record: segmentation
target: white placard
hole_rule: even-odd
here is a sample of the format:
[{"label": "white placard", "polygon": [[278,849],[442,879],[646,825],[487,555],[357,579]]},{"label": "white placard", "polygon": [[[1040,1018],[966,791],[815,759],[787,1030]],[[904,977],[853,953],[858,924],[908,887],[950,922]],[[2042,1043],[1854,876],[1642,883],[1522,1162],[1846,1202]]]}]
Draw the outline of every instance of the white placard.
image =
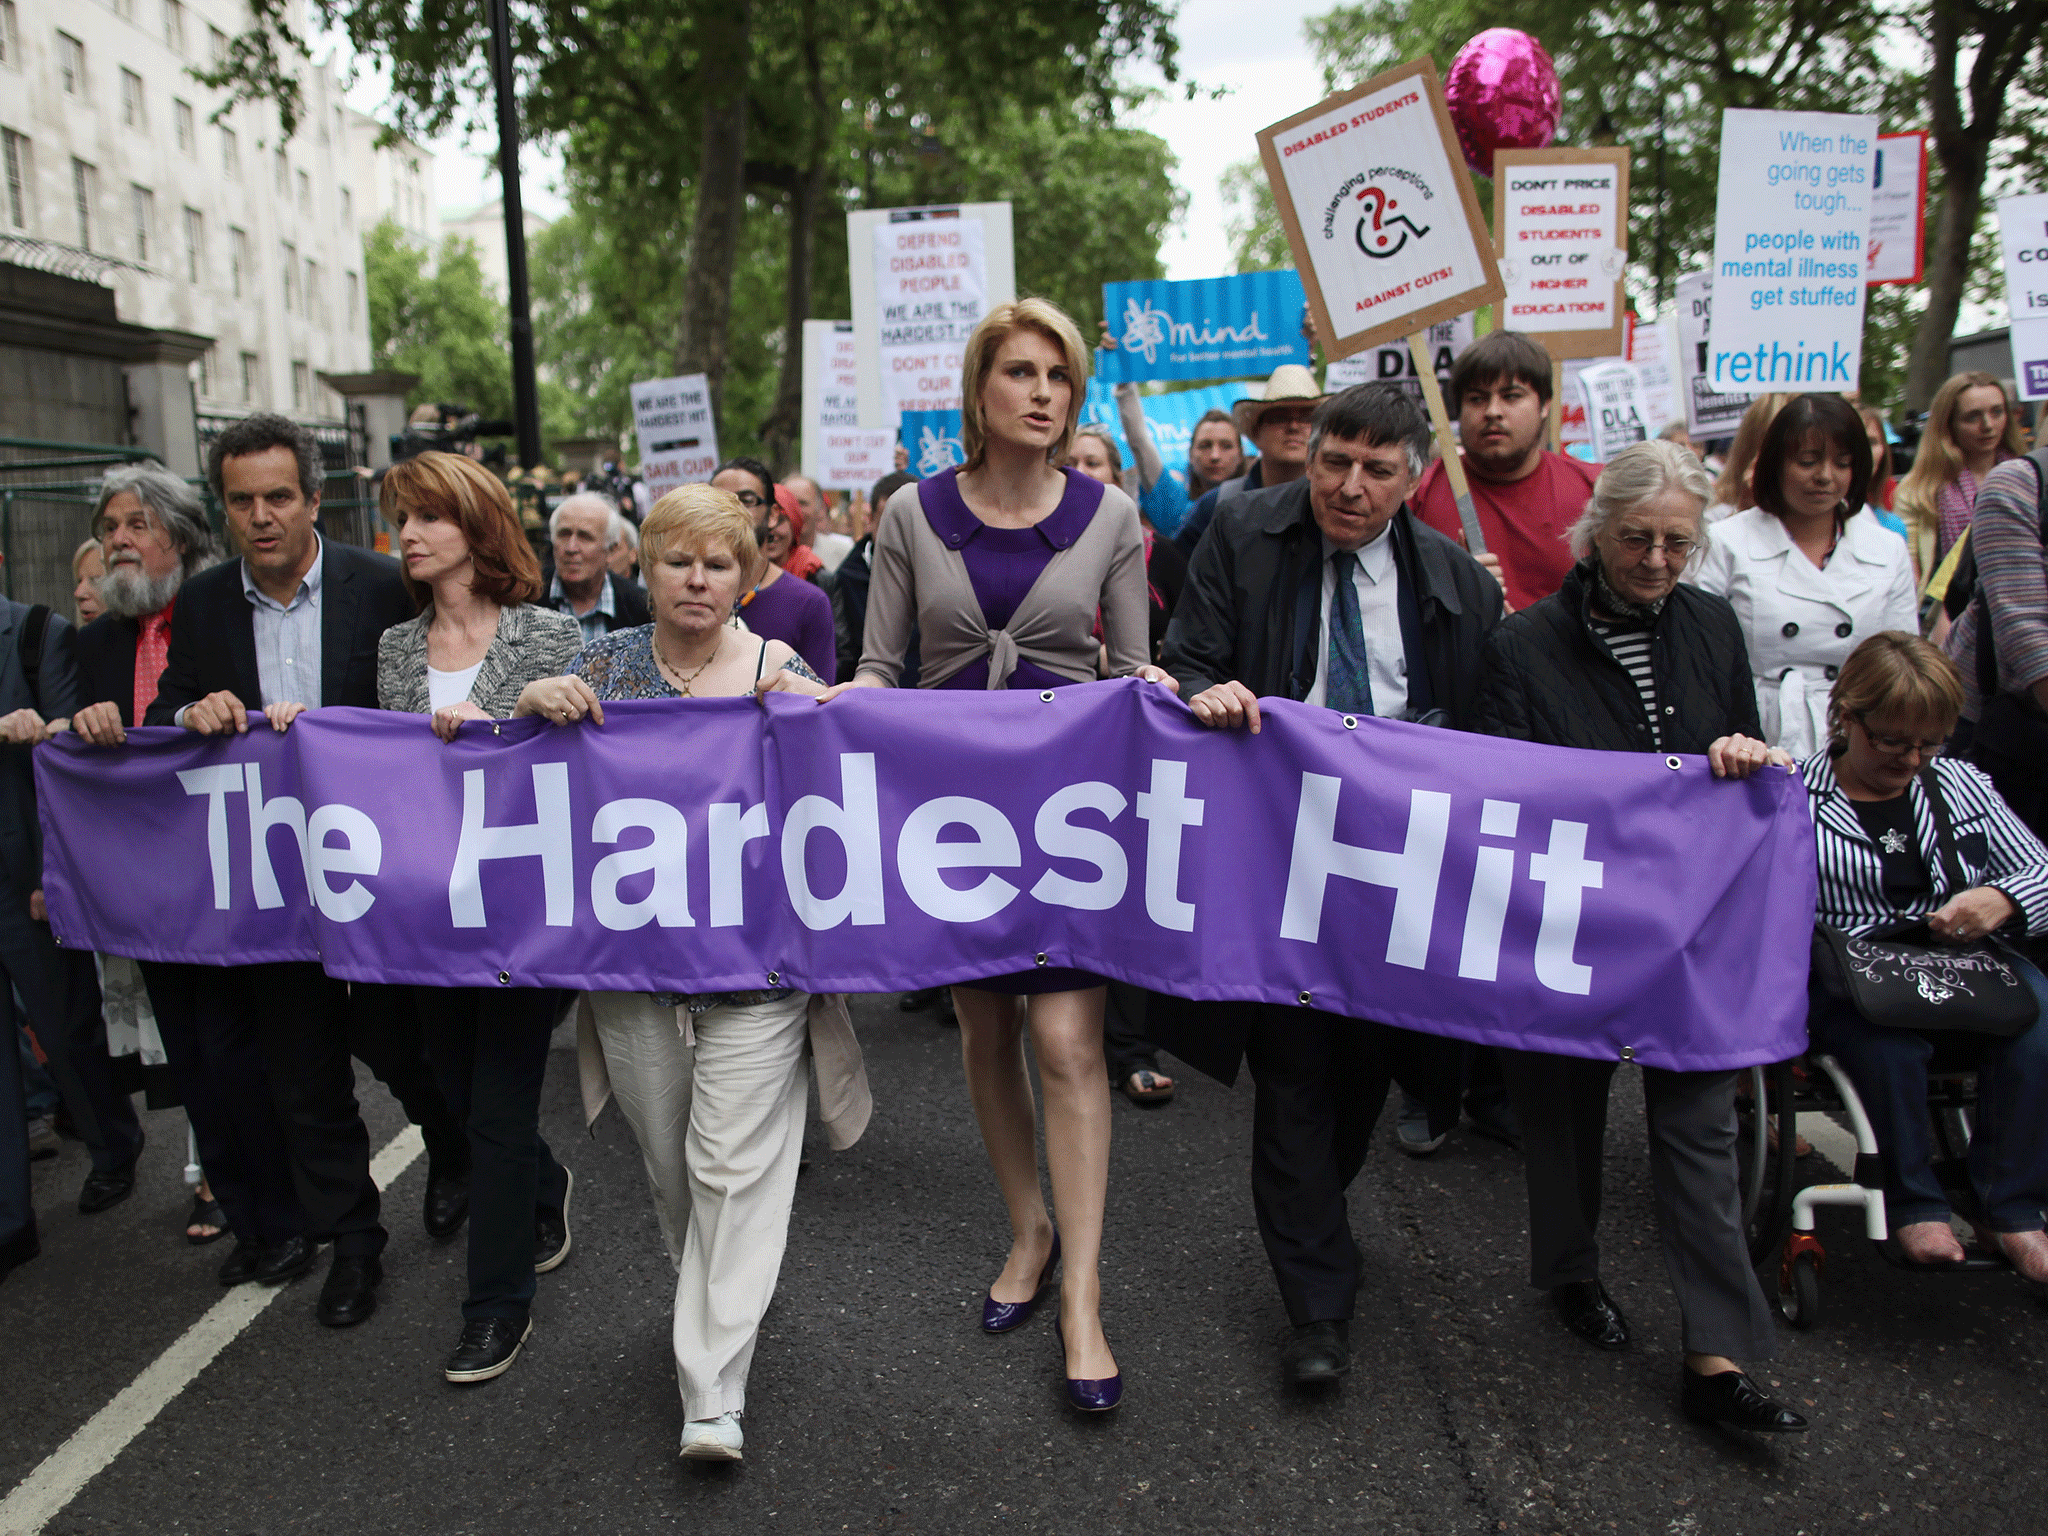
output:
[{"label": "white placard", "polygon": [[2029,400],[2048,399],[2048,319],[2023,319],[2013,321],[2010,326],[2010,342],[2013,356],[2014,374],[2021,398]]},{"label": "white placard", "polygon": [[1644,426],[1651,437],[1658,435],[1670,422],[1684,417],[1678,377],[1678,342],[1674,320],[1669,316],[1655,321],[1637,320],[1630,329],[1629,361],[1636,366],[1640,380]]},{"label": "white placard", "polygon": [[[1618,162],[1515,163],[1511,160],[1496,172],[1497,241],[1506,296],[1502,306],[1504,328],[1535,334],[1613,331],[1622,323],[1621,281],[1626,265],[1625,172]],[[1619,345],[1618,338],[1605,343],[1609,351]]]},{"label": "white placard", "polygon": [[813,477],[824,488],[830,490],[868,490],[880,479],[894,470],[898,433],[893,429],[853,428],[823,428],[820,433],[818,471]]},{"label": "white placard", "polygon": [[2031,193],[1999,199],[1997,208],[2009,313],[2013,322],[2048,319],[2048,193]]},{"label": "white placard", "polygon": [[1575,443],[1591,443],[1592,436],[1589,425],[1584,393],[1579,386],[1579,377],[1586,369],[1621,359],[1580,358],[1563,360],[1558,363],[1554,383],[1558,398],[1559,448],[1564,449]]},{"label": "white placard", "polygon": [[1598,462],[1606,463],[1631,443],[1643,441],[1650,435],[1645,424],[1640,372],[1633,363],[1605,359],[1588,365],[1578,371],[1576,383],[1587,414],[1587,430]]},{"label": "white placard", "polygon": [[859,419],[857,379],[858,351],[851,321],[806,319],[803,323],[802,423],[801,465],[804,475],[815,481],[819,480],[819,435],[824,429],[857,427]]},{"label": "white placard", "polygon": [[[1412,349],[1404,340],[1377,346],[1330,363],[1326,369],[1324,389],[1331,393],[1366,382],[1395,382],[1419,401],[1422,397],[1421,381],[1415,367]],[[1428,343],[1440,384],[1447,388],[1451,364],[1474,340],[1474,315],[1468,314],[1427,327]]]},{"label": "white placard", "polygon": [[1879,136],[1877,167],[1872,193],[1865,276],[1867,283],[1918,283],[1922,277],[1927,180],[1926,133],[1915,131]]},{"label": "white placard", "polygon": [[1008,202],[854,212],[848,215],[849,261],[861,426],[897,428],[903,410],[959,410],[961,358],[966,340],[990,307],[1014,299],[1014,258]]},{"label": "white placard", "polygon": [[1709,385],[1708,372],[1713,286],[1712,272],[1699,272],[1680,278],[1676,285],[1676,315],[1679,345],[1679,381],[1689,435],[1699,442],[1731,435],[1748,409],[1752,396],[1747,392],[1717,392]]},{"label": "white placard", "polygon": [[1707,375],[1715,390],[1848,390],[1858,387],[1866,290],[1864,275],[1878,121],[1869,115],[1730,109],[1723,111],[1715,233],[1715,307]]},{"label": "white placard", "polygon": [[707,482],[719,461],[707,377],[700,373],[673,378],[636,382],[629,387],[640,459],[640,473],[654,499],[681,485]]}]

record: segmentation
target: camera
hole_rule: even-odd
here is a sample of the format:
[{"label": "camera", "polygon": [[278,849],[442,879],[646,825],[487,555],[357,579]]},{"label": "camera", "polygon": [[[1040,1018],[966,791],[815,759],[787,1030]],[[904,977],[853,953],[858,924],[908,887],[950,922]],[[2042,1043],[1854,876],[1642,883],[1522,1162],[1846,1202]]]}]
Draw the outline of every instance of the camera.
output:
[{"label": "camera", "polygon": [[389,440],[392,463],[402,462],[426,450],[462,452],[481,437],[508,437],[516,434],[515,425],[509,421],[484,419],[463,404],[441,403],[416,407],[404,432],[391,435]]}]

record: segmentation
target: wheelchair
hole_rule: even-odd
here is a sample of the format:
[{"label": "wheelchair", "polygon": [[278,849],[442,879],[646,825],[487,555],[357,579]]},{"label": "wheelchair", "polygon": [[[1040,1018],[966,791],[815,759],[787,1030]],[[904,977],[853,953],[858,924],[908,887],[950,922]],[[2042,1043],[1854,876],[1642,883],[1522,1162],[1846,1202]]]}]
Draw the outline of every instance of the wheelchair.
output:
[{"label": "wheelchair", "polygon": [[[1743,1114],[1738,1151],[1742,1174],[1743,1212],[1752,1262],[1760,1269],[1775,1266],[1777,1306],[1789,1325],[1803,1330],[1817,1327],[1824,1313],[1823,1286],[1828,1253],[1815,1231],[1817,1208],[1828,1205],[1859,1210],[1865,1236],[1888,1265],[1922,1274],[1952,1275],[2013,1269],[2003,1254],[1967,1249],[1963,1262],[1936,1266],[1910,1263],[1889,1240],[1880,1152],[1861,1098],[1845,1068],[1832,1056],[1818,1051],[1792,1061],[1749,1069],[1749,1106]],[[1977,1098],[1975,1053],[1965,1044],[1942,1044],[1930,1062],[1928,1107],[1933,1130],[1934,1168],[1955,1213],[1975,1222],[1983,1216],[1965,1166]],[[1849,1181],[1801,1185],[1797,1175],[1798,1118],[1801,1113],[1842,1115],[1847,1121],[1857,1149]],[[2048,1306],[2048,1288],[2035,1287],[2037,1298]],[[1777,1145],[1770,1144],[1772,1118],[1777,1120]]]}]

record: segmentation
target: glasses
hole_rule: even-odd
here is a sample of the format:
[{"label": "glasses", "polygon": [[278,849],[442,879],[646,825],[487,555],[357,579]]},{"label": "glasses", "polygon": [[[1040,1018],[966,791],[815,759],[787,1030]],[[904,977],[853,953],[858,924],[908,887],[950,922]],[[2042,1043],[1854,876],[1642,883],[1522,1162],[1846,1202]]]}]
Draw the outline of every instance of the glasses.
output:
[{"label": "glasses", "polygon": [[1938,755],[1945,745],[1945,738],[1931,741],[1877,733],[1871,730],[1866,718],[1861,713],[1851,716],[1863,730],[1867,738],[1878,751],[1887,755],[1904,755],[1914,752],[1929,758]]},{"label": "glasses", "polygon": [[757,509],[768,504],[767,499],[753,491],[742,490],[734,493],[743,506],[750,509]]},{"label": "glasses", "polygon": [[1615,534],[1615,541],[1634,558],[1646,557],[1654,549],[1662,549],[1668,561],[1675,565],[1683,564],[1700,547],[1698,541],[1680,536],[1671,536],[1659,541],[1647,533],[1636,531]]}]

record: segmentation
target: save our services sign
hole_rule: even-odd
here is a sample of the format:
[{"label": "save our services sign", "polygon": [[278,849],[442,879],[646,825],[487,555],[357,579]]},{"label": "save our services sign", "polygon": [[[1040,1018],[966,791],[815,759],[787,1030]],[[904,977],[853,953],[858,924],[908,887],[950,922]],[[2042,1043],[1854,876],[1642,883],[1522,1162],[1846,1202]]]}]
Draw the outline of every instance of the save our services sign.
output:
[{"label": "save our services sign", "polygon": [[1265,375],[1282,363],[1312,364],[1302,324],[1306,294],[1296,272],[1283,270],[1186,281],[1135,281],[1104,284],[1104,316],[1118,347],[1098,355],[1100,378],[1110,383]]}]

